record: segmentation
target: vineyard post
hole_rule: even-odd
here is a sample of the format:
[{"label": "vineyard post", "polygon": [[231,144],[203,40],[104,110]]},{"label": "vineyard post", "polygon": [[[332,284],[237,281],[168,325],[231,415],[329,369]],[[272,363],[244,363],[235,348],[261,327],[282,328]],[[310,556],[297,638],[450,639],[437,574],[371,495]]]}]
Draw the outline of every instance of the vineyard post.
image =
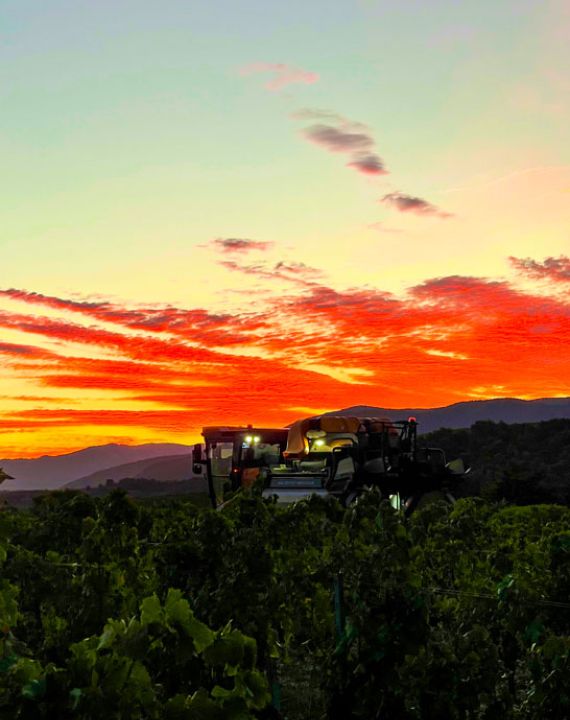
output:
[{"label": "vineyard post", "polygon": [[337,636],[339,641],[343,636],[345,629],[345,619],[344,596],[344,581],[342,572],[338,572],[334,580],[334,597],[335,617],[335,621]]},{"label": "vineyard post", "polygon": [[271,697],[272,695],[271,703],[272,707],[277,711],[281,711],[281,684],[276,680],[271,681]]}]

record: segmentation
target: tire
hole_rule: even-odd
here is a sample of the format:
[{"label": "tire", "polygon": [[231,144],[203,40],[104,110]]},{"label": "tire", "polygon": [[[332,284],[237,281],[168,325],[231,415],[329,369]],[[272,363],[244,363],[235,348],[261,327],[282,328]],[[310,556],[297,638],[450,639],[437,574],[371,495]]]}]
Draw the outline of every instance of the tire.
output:
[{"label": "tire", "polygon": [[359,491],[351,491],[345,495],[342,500],[342,505],[347,508],[351,505],[357,500],[360,495]]},{"label": "tire", "polygon": [[433,490],[419,495],[408,497],[403,505],[405,509],[405,514],[408,516],[415,511],[421,509],[437,502],[443,502],[452,505],[456,502],[455,498],[449,493],[437,490]]}]

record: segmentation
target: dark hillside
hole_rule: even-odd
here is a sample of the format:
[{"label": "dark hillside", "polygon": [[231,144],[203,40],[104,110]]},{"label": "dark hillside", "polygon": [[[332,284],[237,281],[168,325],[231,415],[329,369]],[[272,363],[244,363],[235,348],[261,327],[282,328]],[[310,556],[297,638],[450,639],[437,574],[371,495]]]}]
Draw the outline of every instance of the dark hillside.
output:
[{"label": "dark hillside", "polygon": [[570,504],[570,419],[556,419],[542,422],[510,425],[485,421],[477,422],[469,429],[456,430],[442,429],[430,433],[422,438],[428,445],[444,448],[449,459],[460,456],[473,468],[464,485],[466,493],[482,494],[490,499],[504,499],[519,504],[550,502]]},{"label": "dark hillside", "polygon": [[66,485],[67,488],[74,489],[93,488],[104,484],[109,480],[118,481],[124,478],[147,478],[162,482],[180,481],[189,479],[193,476],[190,452],[182,454],[163,457],[155,457],[124,464],[98,471],[77,479]]}]

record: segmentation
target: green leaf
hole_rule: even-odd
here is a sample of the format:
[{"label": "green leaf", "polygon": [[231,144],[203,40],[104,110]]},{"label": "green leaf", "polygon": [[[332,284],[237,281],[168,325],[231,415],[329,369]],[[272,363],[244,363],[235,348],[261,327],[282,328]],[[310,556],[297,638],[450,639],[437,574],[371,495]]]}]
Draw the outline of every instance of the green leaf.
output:
[{"label": "green leaf", "polygon": [[0,630],[5,631],[16,624],[19,616],[18,605],[16,599],[18,589],[4,580],[0,580]]},{"label": "green leaf", "polygon": [[206,662],[211,665],[225,667],[223,666],[236,667],[241,664],[244,654],[244,647],[243,636],[238,630],[233,630],[228,636],[216,638],[213,643],[204,649],[203,655]]},{"label": "green leaf", "polygon": [[186,629],[188,628],[193,614],[188,601],[183,598],[180,590],[169,588],[165,604],[165,614],[169,623],[177,624]]},{"label": "green leaf", "polygon": [[181,694],[171,697],[166,704],[166,716],[167,720],[190,720],[190,712],[188,709],[188,700],[186,696]]},{"label": "green leaf", "polygon": [[499,600],[504,601],[507,597],[508,591],[514,584],[514,580],[513,576],[509,574],[502,579],[497,586],[497,593]]},{"label": "green leaf", "polygon": [[400,524],[397,524],[395,532],[395,536],[400,539],[405,539],[407,538],[407,534],[406,530],[404,526]]},{"label": "green leaf", "polygon": [[525,636],[528,641],[532,644],[537,643],[544,631],[544,625],[537,620],[533,620],[525,629]]},{"label": "green leaf", "polygon": [[236,696],[236,688],[228,689],[224,688],[216,684],[212,690],[212,697],[217,698],[223,700],[227,700]]},{"label": "green leaf", "polygon": [[154,593],[153,595],[144,599],[141,604],[141,624],[146,625],[156,623],[160,624],[163,620],[163,611],[159,599]]},{"label": "green leaf", "polygon": [[[252,638],[246,635],[242,635],[243,645],[243,657],[241,663],[245,669],[252,669],[255,667],[257,660],[257,644],[254,638]],[[270,655],[272,657],[279,657],[279,652],[275,646]]]},{"label": "green leaf", "polygon": [[97,638],[89,638],[80,642],[70,646],[71,653],[74,663],[73,663],[81,674],[87,674],[94,670],[97,662],[97,652],[93,640],[97,641]]},{"label": "green leaf", "polygon": [[271,695],[266,677],[256,670],[252,670],[244,674],[243,679],[245,684],[249,691],[249,700],[248,704],[255,709],[260,710],[266,707],[271,702]]},{"label": "green leaf", "polygon": [[351,644],[354,639],[359,635],[358,630],[348,619],[346,623],[345,629],[335,649],[334,654],[336,656],[343,654]]},{"label": "green leaf", "polygon": [[562,638],[554,636],[550,636],[542,646],[542,653],[545,658],[549,660],[553,660],[564,655],[566,651],[566,647]]},{"label": "green leaf", "polygon": [[173,589],[169,589],[165,605],[165,613],[169,622],[180,626],[193,640],[196,651],[199,653],[212,644],[216,634],[206,625],[197,619],[194,615],[187,600],[183,598],[180,590]]},{"label": "green leaf", "polygon": [[227,717],[222,708],[215,701],[210,698],[205,690],[201,688],[197,691],[187,700],[186,706],[189,711],[188,718],[195,720],[227,720]]},{"label": "green leaf", "polygon": [[75,688],[70,691],[71,707],[72,710],[76,710],[78,706],[82,696],[82,690],[79,688]]},{"label": "green leaf", "polygon": [[111,647],[117,636],[116,628],[112,623],[106,624],[102,634],[101,634],[97,648],[97,650],[105,649]]},{"label": "green leaf", "polygon": [[11,654],[1,659],[0,660],[0,672],[5,672],[9,671],[12,666],[17,663],[19,657],[14,654]]},{"label": "green leaf", "polygon": [[197,652],[200,653],[213,643],[215,636],[214,632],[206,625],[198,620],[192,615],[188,627],[188,633],[193,640]]},{"label": "green leaf", "polygon": [[45,678],[37,679],[33,680],[26,684],[22,689],[22,694],[26,699],[35,700],[42,697],[45,693],[46,687],[46,682]]}]

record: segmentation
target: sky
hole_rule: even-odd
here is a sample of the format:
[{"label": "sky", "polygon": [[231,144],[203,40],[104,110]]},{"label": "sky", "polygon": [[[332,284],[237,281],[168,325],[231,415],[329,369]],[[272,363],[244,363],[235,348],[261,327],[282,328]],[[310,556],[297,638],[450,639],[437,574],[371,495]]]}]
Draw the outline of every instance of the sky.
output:
[{"label": "sky", "polygon": [[3,0],[0,9],[0,458],[62,453],[101,443],[196,442],[205,424],[282,426],[300,417],[358,404],[397,408],[442,406],[461,401],[502,397],[536,398],[570,396],[570,6],[566,0],[351,0],[269,3],[258,0],[49,0]]}]

